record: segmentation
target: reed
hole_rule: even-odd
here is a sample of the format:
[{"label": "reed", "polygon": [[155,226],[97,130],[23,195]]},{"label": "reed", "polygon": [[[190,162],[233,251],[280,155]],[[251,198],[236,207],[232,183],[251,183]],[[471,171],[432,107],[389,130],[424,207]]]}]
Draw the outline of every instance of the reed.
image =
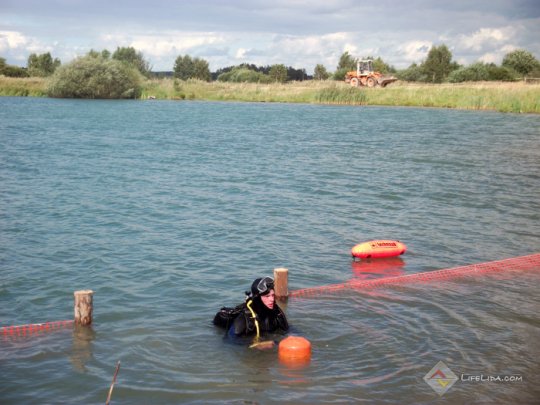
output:
[{"label": "reed", "polygon": [[479,82],[460,84],[424,84],[397,82],[383,88],[353,88],[344,83],[332,81],[310,81],[281,84],[231,83],[213,82],[209,83],[195,80],[177,81],[170,79],[148,80],[143,93],[145,98],[152,95],[157,98],[172,99],[191,99],[225,101],[309,103],[329,104],[401,106],[451,108],[475,110],[491,110],[515,113],[540,113],[540,84],[527,84],[523,82]]},{"label": "reed", "polygon": [[16,78],[0,76],[0,96],[21,96],[44,97],[46,96],[46,90],[47,84],[46,79],[38,77],[26,78]]},{"label": "reed", "polygon": [[[246,83],[207,82],[196,80],[183,81],[170,78],[150,79],[144,82],[141,99],[150,98],[176,100],[194,100],[260,102],[276,102],[360,105],[431,107],[477,110],[491,110],[514,113],[540,113],[540,84],[519,82],[480,82],[453,84],[423,84],[400,82],[393,83],[385,88],[353,88],[342,82],[328,81],[312,81],[266,84]],[[46,96],[47,80],[43,78],[12,78],[0,76],[0,96]]]}]

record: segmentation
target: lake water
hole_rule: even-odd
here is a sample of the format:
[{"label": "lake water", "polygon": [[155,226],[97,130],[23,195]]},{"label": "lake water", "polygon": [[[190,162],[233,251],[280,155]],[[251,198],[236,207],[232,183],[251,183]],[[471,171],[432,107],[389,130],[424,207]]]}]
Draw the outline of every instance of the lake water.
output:
[{"label": "lake water", "polygon": [[[26,336],[0,336],[0,403],[104,403],[118,359],[122,363],[112,398],[112,404],[211,403],[534,403],[539,401],[540,315],[540,271],[518,271],[432,283],[356,291],[313,298],[293,298],[283,306],[296,333],[312,341],[312,363],[296,370],[279,363],[276,351],[260,352],[224,341],[222,332],[210,324],[220,306],[240,303],[254,278],[272,273],[275,267],[288,267],[290,290],[344,282],[352,278],[409,274],[536,253],[540,250],[540,116],[432,109],[318,106],[314,105],[150,101],[90,101],[0,97],[0,326],[73,319],[73,290],[94,289],[94,325],[90,328],[69,328]],[[350,247],[370,239],[400,239],[409,247],[401,262],[375,274],[350,260]],[[458,381],[441,397],[422,378],[441,360],[457,375],[522,375],[518,382]]]}]

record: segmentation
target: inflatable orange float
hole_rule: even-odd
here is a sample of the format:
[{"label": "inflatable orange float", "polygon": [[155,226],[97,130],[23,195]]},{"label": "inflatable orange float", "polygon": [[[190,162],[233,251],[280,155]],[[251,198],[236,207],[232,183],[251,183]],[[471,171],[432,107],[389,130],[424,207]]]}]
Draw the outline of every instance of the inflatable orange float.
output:
[{"label": "inflatable orange float", "polygon": [[406,252],[407,248],[403,242],[391,240],[374,240],[372,241],[364,242],[356,245],[351,249],[351,253],[354,258],[366,259],[369,258],[378,258],[398,256],[403,254]]}]

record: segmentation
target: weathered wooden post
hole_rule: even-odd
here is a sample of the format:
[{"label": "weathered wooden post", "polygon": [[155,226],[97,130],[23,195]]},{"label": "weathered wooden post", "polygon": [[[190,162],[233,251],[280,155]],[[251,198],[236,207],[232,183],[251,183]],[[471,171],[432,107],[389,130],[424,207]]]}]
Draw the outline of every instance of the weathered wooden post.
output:
[{"label": "weathered wooden post", "polygon": [[288,297],[288,268],[274,268],[274,287],[275,295],[277,299],[286,300]]},{"label": "weathered wooden post", "polygon": [[74,292],[75,301],[74,308],[74,318],[75,324],[84,326],[92,324],[93,306],[93,290],[82,290]]}]

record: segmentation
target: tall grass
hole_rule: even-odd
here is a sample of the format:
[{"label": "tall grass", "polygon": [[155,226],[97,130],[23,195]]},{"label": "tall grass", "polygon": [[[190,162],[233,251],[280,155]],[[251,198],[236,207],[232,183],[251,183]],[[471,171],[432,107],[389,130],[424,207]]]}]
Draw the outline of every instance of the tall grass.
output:
[{"label": "tall grass", "polygon": [[177,81],[170,79],[148,81],[143,91],[144,97],[151,96],[167,99],[192,99],[226,101],[312,103],[362,105],[432,107],[481,110],[492,110],[516,113],[540,113],[540,84],[534,84],[499,82],[485,82],[461,84],[421,84],[396,82],[384,88],[353,88],[344,83],[331,81],[311,81],[280,84],[231,83],[215,82],[209,83],[195,80]]},{"label": "tall grass", "polygon": [[[187,100],[191,99],[219,101],[274,102],[363,105],[431,107],[482,110],[494,110],[503,112],[540,114],[540,84],[536,83],[481,82],[456,84],[423,84],[396,82],[384,88],[353,88],[342,82],[328,81],[309,81],[278,84],[207,82],[196,80],[181,81],[169,78],[145,80],[141,98],[145,99],[150,98],[176,100]],[[47,80],[42,78],[9,78],[0,76],[0,96],[46,96]]]},{"label": "tall grass", "polygon": [[46,79],[38,77],[26,78],[16,78],[0,76],[0,96],[25,96],[42,97],[46,96],[46,88],[47,84]]}]

